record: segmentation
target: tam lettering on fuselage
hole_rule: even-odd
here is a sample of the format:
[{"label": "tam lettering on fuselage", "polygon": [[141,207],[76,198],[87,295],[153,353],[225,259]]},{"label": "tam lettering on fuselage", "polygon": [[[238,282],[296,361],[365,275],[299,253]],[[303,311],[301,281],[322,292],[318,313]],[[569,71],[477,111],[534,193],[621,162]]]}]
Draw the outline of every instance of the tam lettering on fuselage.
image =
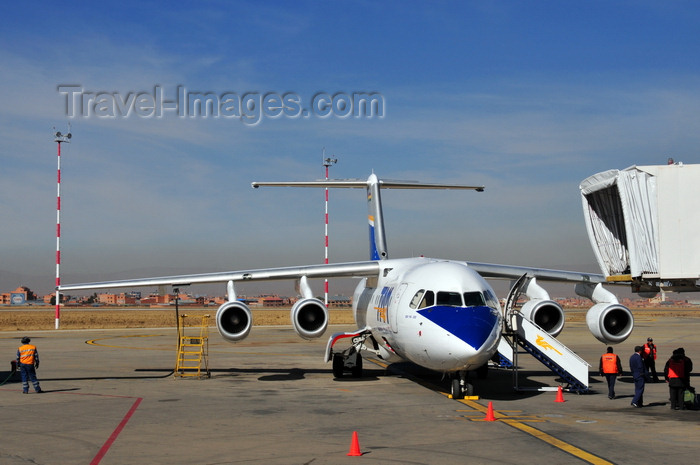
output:
[{"label": "tam lettering on fuselage", "polygon": [[375,306],[376,314],[377,321],[384,323],[388,323],[387,313],[393,290],[393,287],[383,287],[381,293],[376,296],[378,302]]}]

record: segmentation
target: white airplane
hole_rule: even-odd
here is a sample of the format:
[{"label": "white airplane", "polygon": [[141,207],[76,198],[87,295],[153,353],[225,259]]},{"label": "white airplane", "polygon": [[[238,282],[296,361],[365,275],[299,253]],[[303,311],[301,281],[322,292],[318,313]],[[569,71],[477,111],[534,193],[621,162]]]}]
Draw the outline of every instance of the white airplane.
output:
[{"label": "white airplane", "polygon": [[[536,280],[564,281],[581,284],[585,293],[596,303],[587,314],[588,327],[597,339],[612,345],[624,341],[633,329],[632,313],[601,287],[605,276],[595,274],[418,257],[398,259],[388,259],[380,189],[467,189],[483,191],[484,187],[449,184],[429,184],[407,181],[380,180],[374,173],[366,180],[326,180],[307,182],[253,182],[252,187],[269,186],[351,188],[366,188],[369,210],[370,261],[211,273],[64,285],[57,288],[61,292],[90,289],[217,283],[227,283],[227,300],[216,312],[216,324],[221,337],[230,342],[240,341],[249,335],[252,325],[252,313],[247,305],[236,299],[235,282],[294,279],[301,297],[292,307],[290,316],[294,329],[302,338],[311,339],[322,336],[328,325],[328,311],[323,302],[314,297],[307,280],[312,278],[361,277],[354,293],[353,309],[358,330],[348,333],[335,333],[329,339],[325,354],[326,363],[332,360],[333,376],[342,377],[346,371],[357,377],[362,376],[362,350],[390,363],[403,360],[452,376],[451,392],[454,399],[473,394],[473,386],[468,382],[467,373],[476,370],[482,374],[497,350],[503,327],[504,314],[495,293],[485,278],[519,279],[523,285],[511,289],[508,300],[517,299],[521,288],[530,299],[520,310],[521,314],[555,337],[563,329],[564,310],[537,284]],[[350,339],[350,347],[340,350],[338,341]]]}]

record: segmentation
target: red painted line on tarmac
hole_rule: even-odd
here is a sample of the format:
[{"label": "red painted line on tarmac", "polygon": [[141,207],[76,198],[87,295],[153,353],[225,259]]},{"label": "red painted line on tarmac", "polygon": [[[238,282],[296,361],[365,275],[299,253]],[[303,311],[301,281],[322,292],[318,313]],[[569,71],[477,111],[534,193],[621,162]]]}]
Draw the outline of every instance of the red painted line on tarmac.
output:
[{"label": "red painted line on tarmac", "polygon": [[137,399],[117,427],[113,432],[97,454],[90,463],[90,465],[95,465],[99,464],[102,459],[108,451],[136,410],[143,399],[144,398],[137,398]]}]

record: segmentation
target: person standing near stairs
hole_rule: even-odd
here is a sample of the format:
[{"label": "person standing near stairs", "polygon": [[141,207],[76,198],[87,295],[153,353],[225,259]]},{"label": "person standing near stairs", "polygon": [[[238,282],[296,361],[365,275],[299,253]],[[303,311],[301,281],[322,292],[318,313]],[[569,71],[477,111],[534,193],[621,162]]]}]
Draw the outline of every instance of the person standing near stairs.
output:
[{"label": "person standing near stairs", "polygon": [[655,368],[655,363],[657,356],[657,348],[653,342],[653,338],[648,337],[646,342],[643,347],[642,357],[643,357],[645,364],[651,378],[651,382],[658,383],[660,381]]},{"label": "person standing near stairs", "polygon": [[635,353],[630,358],[629,362],[630,370],[633,376],[635,392],[631,405],[636,408],[640,408],[643,407],[643,396],[647,375],[646,368],[642,357],[643,347],[641,346],[635,346]]},{"label": "person standing near stairs", "polygon": [[614,389],[617,376],[623,373],[620,359],[617,355],[613,353],[613,347],[607,347],[607,352],[601,356],[599,367],[599,373],[606,378],[608,389],[608,395],[609,399],[615,399],[615,391]]}]

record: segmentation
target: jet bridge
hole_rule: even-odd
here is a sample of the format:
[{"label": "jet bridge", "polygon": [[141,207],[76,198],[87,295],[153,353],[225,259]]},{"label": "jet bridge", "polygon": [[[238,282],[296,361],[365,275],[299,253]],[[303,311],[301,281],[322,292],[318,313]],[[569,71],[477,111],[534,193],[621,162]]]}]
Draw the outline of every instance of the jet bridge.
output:
[{"label": "jet bridge", "polygon": [[697,213],[697,201],[700,197],[700,165],[672,164],[657,166],[633,166],[623,170],[610,170],[590,176],[581,182],[580,187],[586,226],[590,242],[601,270],[609,282],[630,283],[634,292],[654,294],[660,291],[700,291],[700,217]]}]

